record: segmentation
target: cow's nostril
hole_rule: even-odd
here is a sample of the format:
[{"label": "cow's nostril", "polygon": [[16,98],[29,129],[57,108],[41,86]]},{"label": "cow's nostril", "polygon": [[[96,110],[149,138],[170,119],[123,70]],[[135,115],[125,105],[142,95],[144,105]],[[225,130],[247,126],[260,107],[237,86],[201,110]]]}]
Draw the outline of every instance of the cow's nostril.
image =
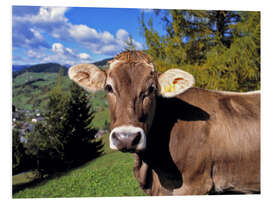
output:
[{"label": "cow's nostril", "polygon": [[135,136],[135,138],[133,140],[131,145],[133,146],[138,144],[141,138],[141,134],[139,131]]},{"label": "cow's nostril", "polygon": [[112,134],[112,138],[118,140],[119,140],[118,135],[117,137],[117,133],[113,132]]}]

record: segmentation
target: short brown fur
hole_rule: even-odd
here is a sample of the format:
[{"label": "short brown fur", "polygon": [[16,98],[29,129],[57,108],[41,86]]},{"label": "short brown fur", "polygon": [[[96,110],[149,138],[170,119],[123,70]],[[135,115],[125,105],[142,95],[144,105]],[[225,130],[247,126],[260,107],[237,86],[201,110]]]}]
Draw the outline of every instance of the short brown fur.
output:
[{"label": "short brown fur", "polygon": [[99,71],[101,79],[106,79],[105,89],[109,90],[107,96],[110,108],[111,130],[126,126],[140,128],[145,134],[146,145],[140,149],[130,145],[128,138],[135,135],[125,135],[124,142],[119,138],[113,146],[122,151],[134,152],[134,174],[144,192],[149,195],[190,195],[236,193],[260,193],[260,92],[243,94],[203,90],[198,88],[190,88],[183,93],[171,98],[163,98],[159,93],[158,73],[154,71],[150,58],[144,53],[140,51],[127,51],[116,56],[110,68],[105,72]]},{"label": "short brown fur", "polygon": [[119,60],[124,62],[133,63],[145,63],[149,64],[153,62],[152,61],[149,55],[148,55],[142,51],[124,51],[114,57],[114,59],[110,62],[113,62],[115,60]]},{"label": "short brown fur", "polygon": [[[197,194],[252,193],[260,193],[260,94],[234,95],[223,95],[222,93],[214,92],[196,88],[192,88],[173,99],[157,102],[157,112],[150,131],[148,135],[148,139],[161,139],[155,143],[158,147],[153,146],[149,147],[147,151],[135,155],[135,163],[134,172],[141,186],[148,195],[193,195]],[[178,172],[174,171],[170,172],[168,168],[162,168],[163,164],[174,166],[178,169]],[[170,130],[159,136],[158,133],[163,133],[162,128],[167,128],[166,124]],[[172,180],[167,178],[167,182],[164,181],[164,176],[171,176],[175,177]],[[164,154],[167,153],[163,161],[160,151]],[[162,117],[166,119],[173,118],[167,123]],[[179,181],[178,185],[174,183],[175,179]],[[166,142],[167,139],[168,145],[159,143]],[[167,150],[160,150],[167,147]],[[156,155],[159,159],[155,159]]]}]

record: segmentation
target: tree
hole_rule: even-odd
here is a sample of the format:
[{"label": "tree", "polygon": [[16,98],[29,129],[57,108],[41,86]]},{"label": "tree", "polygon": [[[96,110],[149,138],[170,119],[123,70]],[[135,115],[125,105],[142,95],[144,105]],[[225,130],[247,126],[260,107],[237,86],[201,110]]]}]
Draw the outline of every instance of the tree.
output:
[{"label": "tree", "polygon": [[57,135],[53,134],[50,134],[50,128],[47,128],[46,123],[37,123],[33,131],[28,133],[26,136],[28,141],[25,143],[26,153],[31,159],[33,164],[31,169],[35,172],[36,178],[44,178],[58,171],[61,171],[65,169],[63,165],[63,156],[61,152],[61,148],[59,144],[59,140],[57,139]]},{"label": "tree", "polygon": [[96,157],[102,153],[101,149],[102,147],[101,141],[95,141],[94,135],[96,134],[97,130],[90,126],[94,115],[90,105],[88,105],[89,101],[85,91],[74,84],[71,85],[69,94],[62,91],[62,73],[60,72],[55,86],[51,91],[49,97],[49,101],[47,105],[47,111],[45,114],[45,118],[44,122],[37,123],[33,132],[30,132],[27,136],[28,142],[25,144],[26,148],[26,153],[30,156],[33,161],[35,169],[39,178],[42,178],[57,172],[63,171],[79,165]]},{"label": "tree", "polygon": [[69,163],[74,162],[71,164],[80,164],[90,160],[97,157],[102,153],[101,149],[103,146],[101,141],[96,141],[94,136],[97,132],[97,130],[91,126],[92,121],[94,117],[94,113],[89,102],[88,93],[83,89],[74,83],[72,83],[70,87],[70,96],[68,102],[66,106],[66,113],[63,119],[65,128],[65,139],[63,139],[64,148],[65,152],[65,160]]},{"label": "tree", "polygon": [[26,149],[26,153],[30,156],[34,164],[33,168],[36,172],[37,177],[42,178],[46,176],[65,169],[64,163],[64,146],[61,140],[65,139],[65,129],[63,117],[65,114],[65,108],[67,101],[68,95],[62,91],[62,79],[63,71],[59,71],[56,86],[50,91],[49,96],[49,100],[47,106],[47,110],[45,113],[43,122],[37,123],[33,131],[27,134],[26,137],[28,141],[25,145]]},{"label": "tree", "polygon": [[260,12],[221,11],[165,10],[156,10],[156,15],[160,17],[165,26],[166,33],[162,36],[154,29],[152,17],[145,23],[144,13],[141,17],[141,25],[148,47],[147,51],[152,57],[157,67],[158,71],[163,72],[170,68],[180,68],[189,72],[195,76],[196,86],[211,89],[235,90],[240,91],[254,90],[260,88]]},{"label": "tree", "polygon": [[31,163],[30,158],[26,155],[25,150],[25,149],[22,142],[21,143],[18,129],[14,128],[13,127],[12,134],[12,174],[14,175],[26,171],[24,170],[29,170],[31,167]]},{"label": "tree", "polygon": [[127,51],[132,51],[136,49],[135,45],[133,41],[132,35],[129,35],[128,39],[125,41],[126,45],[125,51],[126,50]]}]

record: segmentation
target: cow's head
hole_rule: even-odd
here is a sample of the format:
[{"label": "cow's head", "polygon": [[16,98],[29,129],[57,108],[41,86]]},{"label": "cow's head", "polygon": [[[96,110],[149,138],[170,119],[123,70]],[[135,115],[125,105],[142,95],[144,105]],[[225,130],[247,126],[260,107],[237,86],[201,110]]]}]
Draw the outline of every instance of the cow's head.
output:
[{"label": "cow's head", "polygon": [[82,64],[73,66],[69,70],[69,77],[78,84],[89,92],[93,92],[105,89],[107,93],[107,97],[110,109],[111,130],[110,137],[110,148],[122,151],[136,152],[144,150],[147,144],[147,134],[151,126],[155,112],[157,96],[172,97],[185,91],[194,84],[194,77],[188,73],[178,69],[171,69],[158,76],[154,66],[150,59],[144,52],[137,51],[123,52],[110,61],[110,66],[105,72],[92,64]]}]

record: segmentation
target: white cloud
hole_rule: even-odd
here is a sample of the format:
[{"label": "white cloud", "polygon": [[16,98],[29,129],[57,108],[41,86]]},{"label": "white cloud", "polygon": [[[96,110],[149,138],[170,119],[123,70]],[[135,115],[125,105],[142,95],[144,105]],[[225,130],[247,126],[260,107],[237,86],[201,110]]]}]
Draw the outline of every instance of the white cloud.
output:
[{"label": "white cloud", "polygon": [[64,54],[65,50],[64,51],[64,46],[62,44],[58,43],[54,43],[52,46],[52,51],[58,54]]},{"label": "white cloud", "polygon": [[69,33],[71,37],[72,37],[76,40],[80,42],[88,41],[89,40],[98,39],[98,34],[96,30],[85,25],[71,25],[69,29]]},{"label": "white cloud", "polygon": [[101,34],[101,39],[104,44],[105,42],[105,44],[114,42],[114,38],[112,34],[106,31],[102,33]]},{"label": "white cloud", "polygon": [[[22,12],[18,12],[21,8],[17,6],[13,14],[12,23],[13,45],[16,47],[37,48],[44,47],[49,48],[48,43],[44,40],[43,34],[46,33],[54,37],[59,39],[68,40],[69,37],[67,33],[69,26],[68,19],[64,15],[68,8],[64,7],[40,7],[38,12],[27,12],[22,16]],[[21,9],[27,11],[30,10],[23,7]],[[37,10],[37,7],[34,7],[33,10]],[[16,12],[20,14],[16,16]]]},{"label": "white cloud", "polygon": [[85,53],[81,53],[77,55],[79,56],[78,57],[83,60],[89,60],[91,58],[90,55],[89,55]]},{"label": "white cloud", "polygon": [[74,55],[74,54],[72,50],[73,49],[67,48],[66,48],[66,50],[69,54]]},{"label": "white cloud", "polygon": [[[75,42],[94,53],[97,54],[112,56],[125,49],[126,45],[126,41],[128,38],[129,34],[126,30],[122,28],[116,31],[115,35],[107,31],[99,31],[86,25],[80,24],[73,24],[65,17],[65,13],[69,10],[65,7],[35,7],[34,12],[21,12],[17,6],[13,14],[13,31],[12,36],[14,48],[20,48],[24,47],[36,52],[42,49],[44,54],[44,48],[49,52],[55,53],[54,55],[50,55],[46,58],[41,54],[34,54],[34,52],[28,52],[28,57],[43,57],[45,61],[55,60],[59,59],[60,61],[67,60],[79,61],[82,60],[90,60],[91,58],[89,54],[85,53],[75,53],[72,49],[64,47],[62,43],[54,43],[52,46],[48,44],[44,36],[46,35],[57,39],[61,42],[62,41]],[[137,49],[141,49],[143,48],[142,44],[132,39]],[[23,10],[27,11],[29,8],[24,7]],[[15,15],[17,11],[18,15]]]},{"label": "white cloud", "polygon": [[33,15],[30,17],[30,21],[33,23],[46,23],[51,22],[49,23],[62,22],[66,22],[69,20],[64,16],[65,12],[69,9],[66,7],[40,7],[40,9],[38,15]]},{"label": "white cloud", "polygon": [[[101,54],[114,55],[119,52],[123,50],[126,46],[126,42],[129,36],[129,34],[126,30],[122,29],[119,29],[116,33],[116,38],[110,33],[106,31],[102,32],[97,32],[96,30],[85,25],[72,25],[69,31],[71,36],[78,42],[82,44],[87,48],[94,52],[96,54]],[[134,40],[133,41],[137,49],[142,49],[142,44]]]},{"label": "white cloud", "polygon": [[35,39],[42,40],[44,40],[44,38],[39,31],[36,30],[32,28],[30,28],[30,30],[33,34]]},{"label": "white cloud", "polygon": [[126,30],[122,29],[119,29],[116,34],[117,39],[121,41],[126,41],[128,39],[129,35],[129,34]]},{"label": "white cloud", "polygon": [[143,45],[140,43],[134,40],[133,39],[134,46],[135,44],[136,49],[141,50],[143,49]]},{"label": "white cloud", "polygon": [[32,59],[39,59],[45,56],[45,55],[39,52],[32,50],[28,50],[27,52],[27,56]]},{"label": "white cloud", "polygon": [[80,63],[89,61],[91,58],[91,56],[89,54],[85,53],[81,53],[77,54],[70,48],[68,48],[64,47],[64,45],[60,43],[54,43],[51,50],[55,53],[56,53],[56,55],[47,57],[45,60],[47,61],[52,60],[65,61],[66,63],[64,64],[68,64],[67,63],[68,60],[70,65],[71,62],[69,61],[73,61],[72,64],[76,63]]}]

